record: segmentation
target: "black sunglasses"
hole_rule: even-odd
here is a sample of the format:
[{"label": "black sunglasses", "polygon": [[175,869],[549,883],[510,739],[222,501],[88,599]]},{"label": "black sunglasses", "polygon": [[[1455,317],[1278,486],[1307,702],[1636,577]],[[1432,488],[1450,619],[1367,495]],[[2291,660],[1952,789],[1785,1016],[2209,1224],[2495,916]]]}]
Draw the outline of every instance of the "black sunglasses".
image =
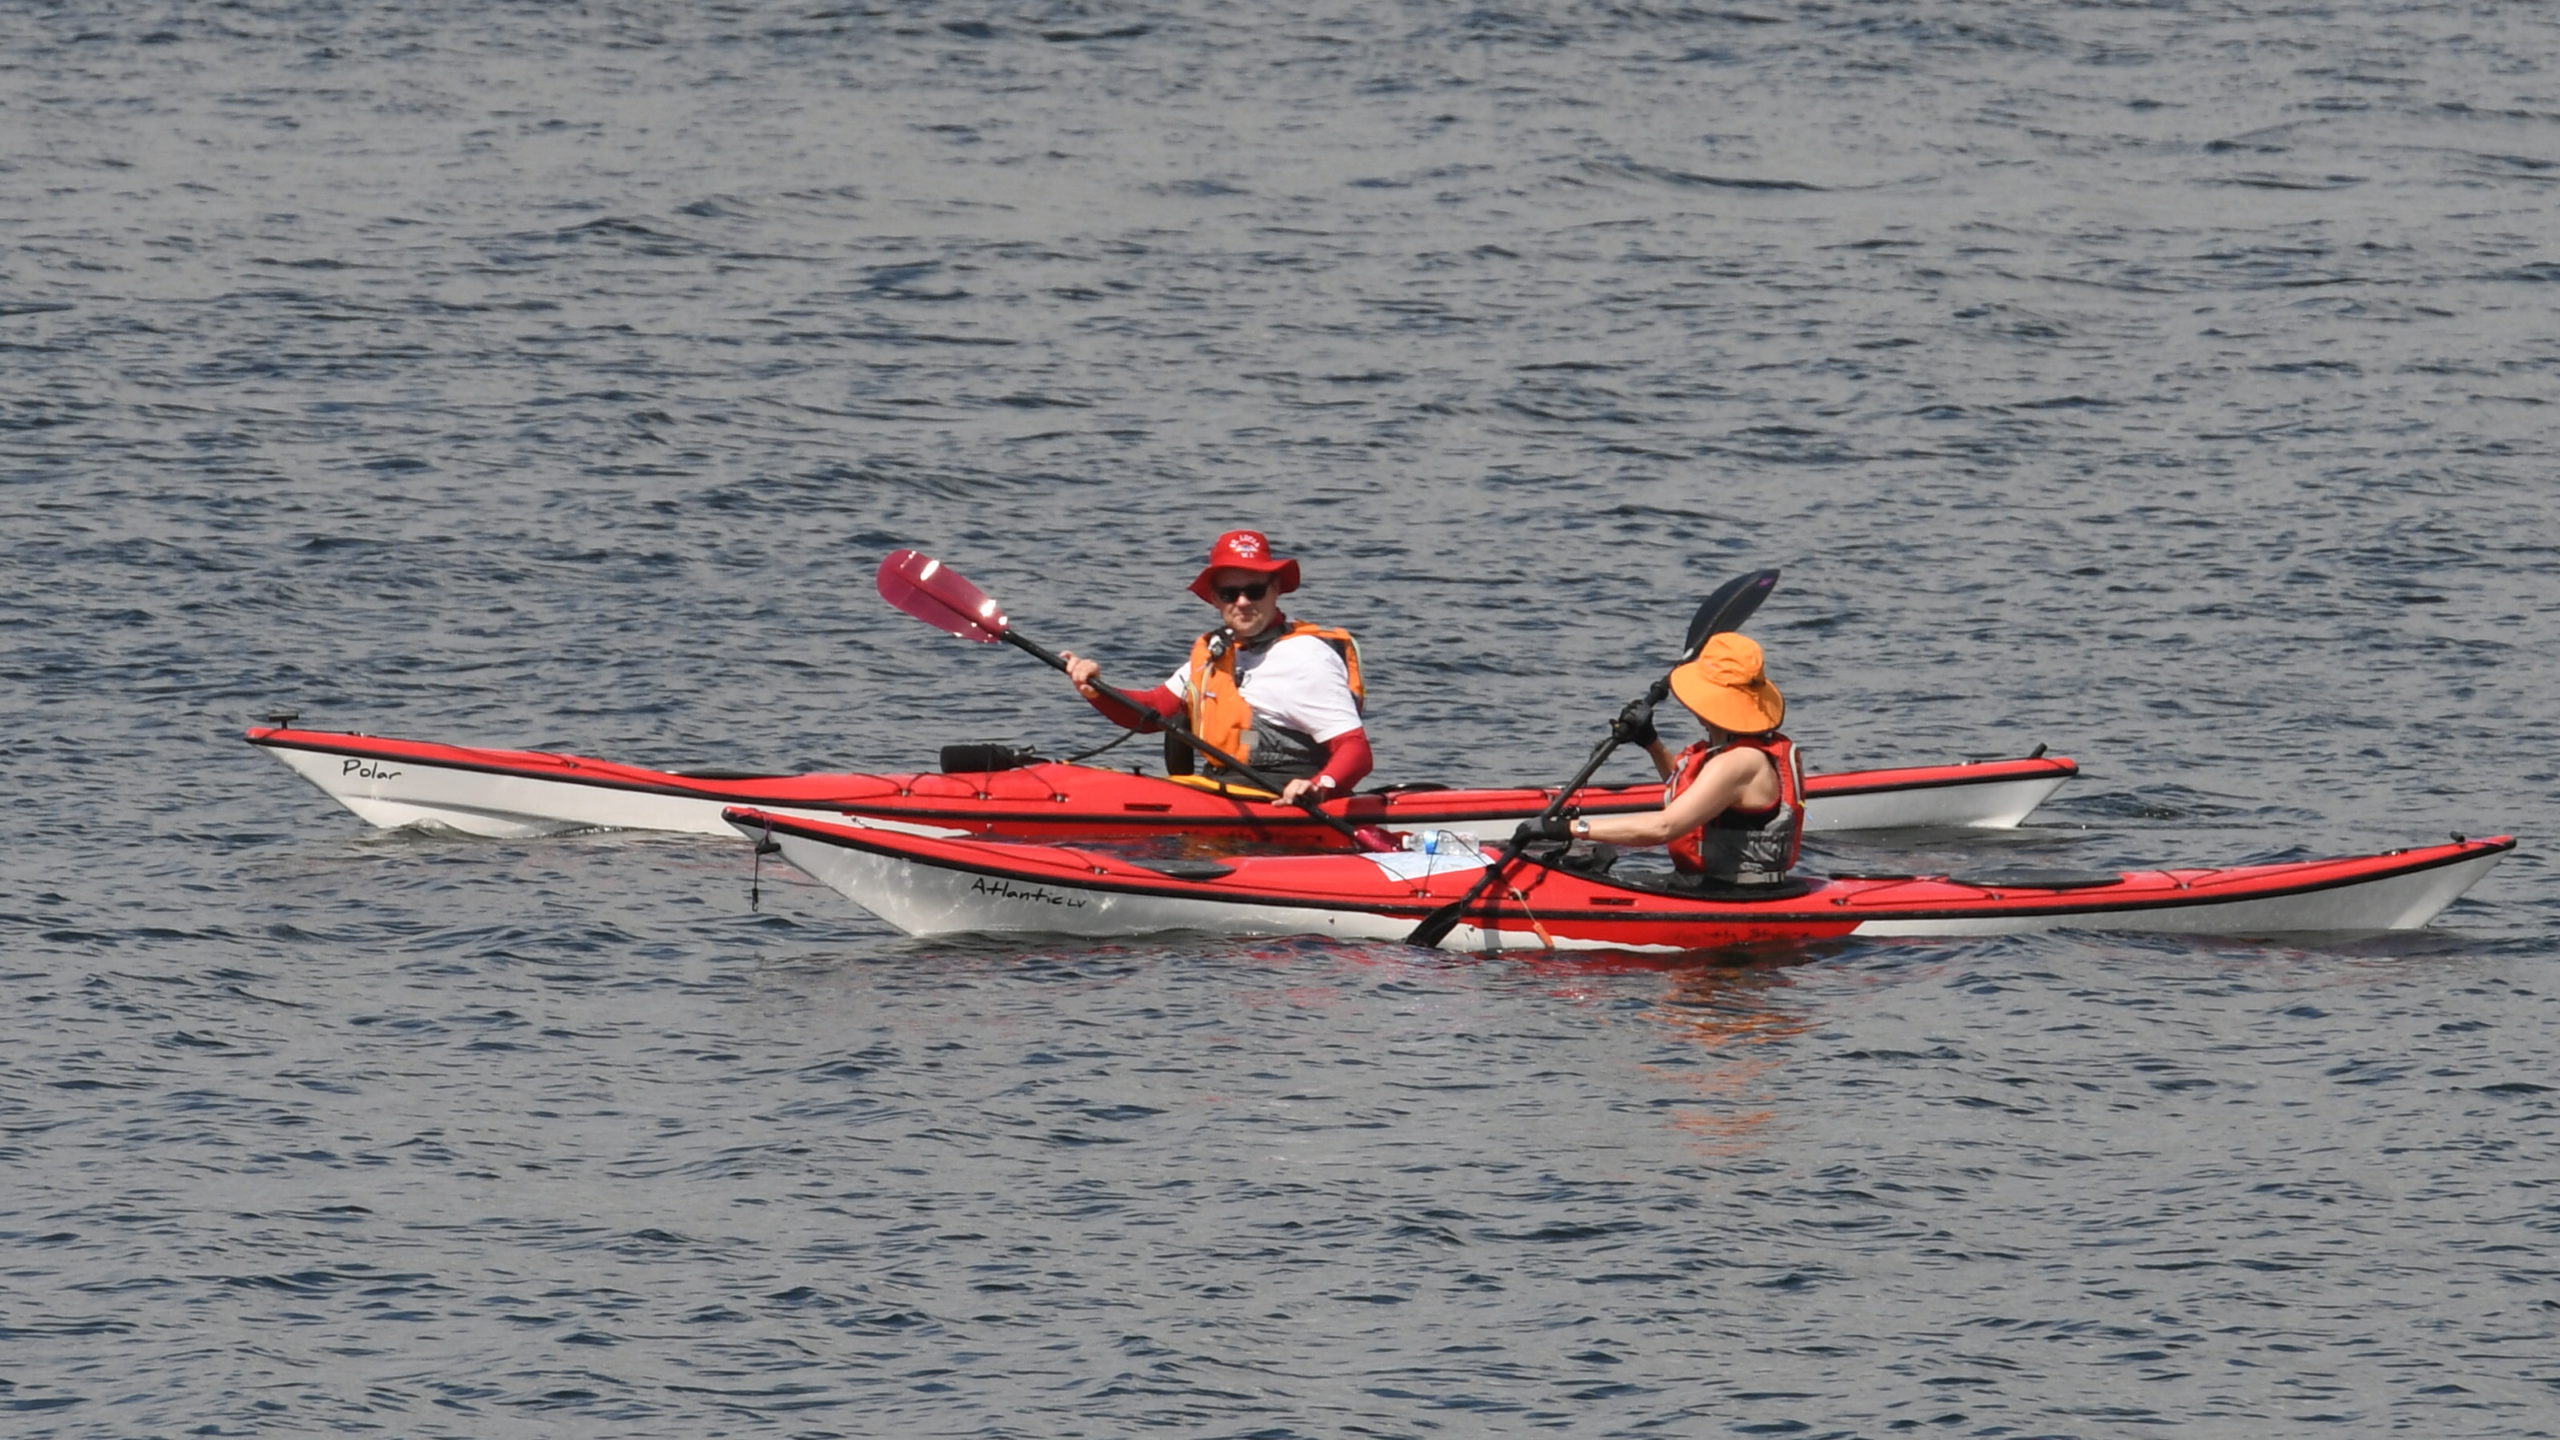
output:
[{"label": "black sunglasses", "polygon": [[1240,600],[1260,602],[1271,588],[1268,581],[1249,585],[1213,587],[1222,603],[1230,603]]}]

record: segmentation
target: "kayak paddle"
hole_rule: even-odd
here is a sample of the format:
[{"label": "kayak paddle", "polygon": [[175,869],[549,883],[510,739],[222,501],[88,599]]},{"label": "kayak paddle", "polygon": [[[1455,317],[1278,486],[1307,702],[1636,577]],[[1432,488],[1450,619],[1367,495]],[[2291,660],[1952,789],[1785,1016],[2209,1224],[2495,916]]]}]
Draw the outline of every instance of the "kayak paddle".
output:
[{"label": "kayak paddle", "polygon": [[[1708,637],[1738,628],[1757,609],[1779,578],[1779,570],[1765,569],[1734,579],[1714,592],[1698,608],[1690,627],[1680,664],[1695,658]],[[1649,720],[1652,707],[1670,694],[1667,674],[1653,682],[1641,699],[1626,706],[1580,770],[1556,794],[1539,818],[1541,825],[1556,818],[1572,796],[1584,786],[1623,739],[1636,714]],[[1502,853],[1463,897],[1425,917],[1405,939],[1410,944],[1435,949],[1464,916],[1466,910],[1509,868],[1523,847],[1516,831]]]},{"label": "kayak paddle", "polygon": [[[983,644],[1009,643],[1062,672],[1068,668],[1065,659],[1016,632],[995,601],[958,572],[919,552],[902,548],[886,557],[877,571],[877,586],[882,597],[894,607],[944,631]],[[1233,756],[1202,740],[1179,718],[1159,717],[1164,728],[1253,784],[1277,795],[1284,787]],[[1378,827],[1357,827],[1322,808],[1320,802],[1308,796],[1295,803],[1366,851],[1394,851],[1402,848],[1396,838]],[[1097,680],[1094,687],[1139,714],[1154,715],[1152,710],[1133,696]]]},{"label": "kayak paddle", "polygon": [[1735,629],[1755,611],[1779,578],[1780,570],[1770,568],[1737,577],[1720,587],[1702,602],[1692,619],[1678,664],[1684,664],[1696,658],[1706,641],[1714,634]]}]

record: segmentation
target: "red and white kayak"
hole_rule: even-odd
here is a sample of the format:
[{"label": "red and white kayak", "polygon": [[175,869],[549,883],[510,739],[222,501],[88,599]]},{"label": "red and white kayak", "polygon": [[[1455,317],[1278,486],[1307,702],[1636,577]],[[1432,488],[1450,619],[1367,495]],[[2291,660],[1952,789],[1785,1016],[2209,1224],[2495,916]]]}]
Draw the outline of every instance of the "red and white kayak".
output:
[{"label": "red and white kayak", "polygon": [[[1772,887],[1766,899],[1659,887],[1523,860],[1468,910],[1443,943],[1451,948],[1679,951],[1844,937],[1988,935],[2072,928],[2244,936],[2420,928],[2473,885],[2515,845],[2499,837],[2337,859],[2112,873],[1845,877]],[[907,934],[1036,933],[1097,937],[1181,931],[1250,936],[1307,934],[1356,940],[1402,940],[1433,912],[1464,898],[1490,858],[1470,844],[1378,854],[1268,855],[1221,860],[1139,860],[1087,849],[924,836],[733,808],[726,819],[749,838],[776,845],[785,860]]]},{"label": "red and white kayak", "polygon": [[[1008,839],[1132,839],[1181,834],[1305,848],[1339,848],[1339,833],[1298,808],[1186,781],[1056,762],[957,773],[742,775],[732,772],[671,772],[559,753],[484,748],[262,725],[245,736],[361,817],[381,827],[439,826],[474,835],[513,839],[591,827],[728,835],[721,809],[741,805],[804,818],[858,818],[872,824]],[[1839,773],[1808,778],[1808,828],[1816,832],[1915,827],[2013,827],[2078,771],[2072,759],[2039,754],[2025,758]],[[1398,830],[1443,829],[1493,839],[1546,808],[1553,788],[1460,789],[1410,786],[1362,793],[1326,807],[1352,823]],[[1586,788],[1575,803],[1585,815],[1636,812],[1660,806],[1660,783]]]}]

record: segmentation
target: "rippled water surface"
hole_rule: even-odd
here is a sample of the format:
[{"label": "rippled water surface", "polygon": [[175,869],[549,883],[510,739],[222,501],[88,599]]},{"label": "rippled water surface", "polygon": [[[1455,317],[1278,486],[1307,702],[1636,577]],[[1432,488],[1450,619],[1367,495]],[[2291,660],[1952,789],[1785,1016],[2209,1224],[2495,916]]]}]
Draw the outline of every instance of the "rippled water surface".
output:
[{"label": "rippled water surface", "polygon": [[[2560,1434],[2560,902],[2546,855],[2560,767],[2560,19],[2526,4],[1191,5],[423,7],[14,5],[0,32],[0,767],[18,820],[0,869],[0,1429],[12,1435],[1211,1436]],[[769,867],[754,909],[744,845],[623,834],[508,842],[371,831],[237,738],[255,718],[680,765],[908,770],[954,739],[1082,748],[1108,731],[1038,664],[932,633],[878,604],[869,575],[890,547],[938,553],[999,594],[1026,635],[1159,674],[1206,619],[1182,588],[1212,534],[1264,527],[1309,575],[1295,610],[1363,635],[1383,779],[1561,780],[1726,575],[1784,567],[1755,628],[1818,769],[2059,749],[2085,774],[2016,834],[1836,837],[1815,865],[2224,863],[2514,832],[2522,849],[2425,932],[2276,944],[2067,935],[1552,965],[1320,942],[920,943]]]}]

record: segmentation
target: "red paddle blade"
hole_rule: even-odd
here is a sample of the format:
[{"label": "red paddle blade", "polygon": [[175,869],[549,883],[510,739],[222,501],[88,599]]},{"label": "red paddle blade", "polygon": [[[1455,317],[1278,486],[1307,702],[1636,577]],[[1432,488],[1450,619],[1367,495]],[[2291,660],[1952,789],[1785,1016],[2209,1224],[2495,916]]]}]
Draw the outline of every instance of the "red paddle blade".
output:
[{"label": "red paddle blade", "polygon": [[993,600],[967,579],[934,558],[904,548],[886,556],[877,573],[877,588],[890,605],[935,627],[961,637],[990,645],[1001,641],[1010,623]]}]

